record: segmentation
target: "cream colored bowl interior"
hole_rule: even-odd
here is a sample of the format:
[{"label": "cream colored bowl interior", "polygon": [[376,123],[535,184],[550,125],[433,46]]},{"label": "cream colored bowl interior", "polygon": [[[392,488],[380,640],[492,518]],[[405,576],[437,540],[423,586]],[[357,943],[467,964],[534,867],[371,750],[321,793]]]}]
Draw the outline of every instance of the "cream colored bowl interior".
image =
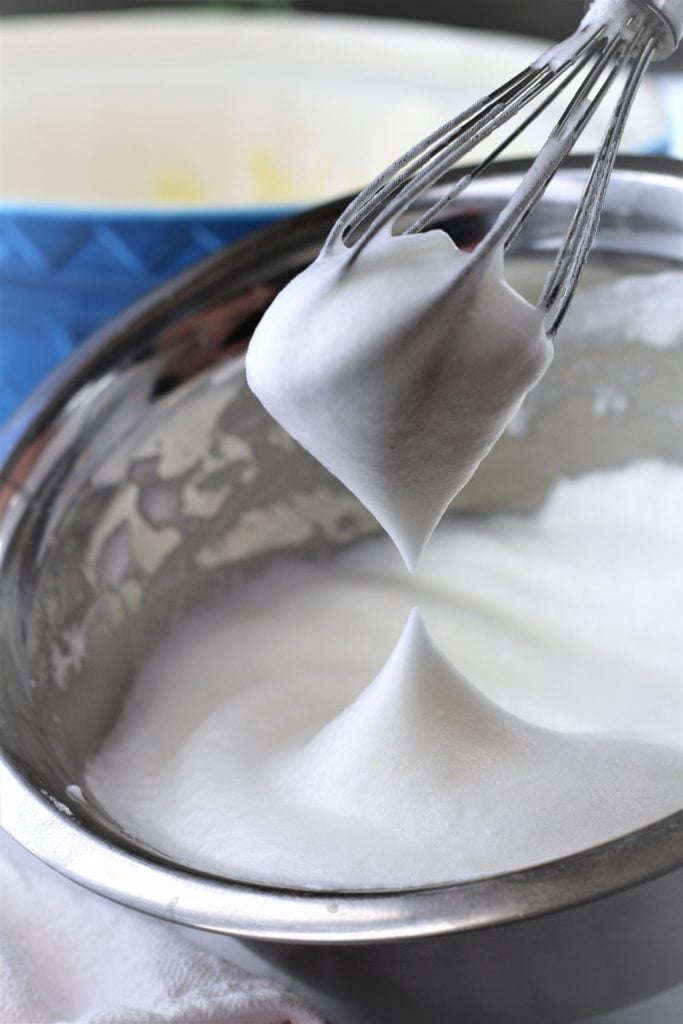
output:
[{"label": "cream colored bowl interior", "polygon": [[[547,44],[537,40],[412,23],[306,15],[266,16],[158,12],[13,21],[4,26],[3,56],[1,189],[6,198],[43,203],[157,207],[286,204],[319,201],[357,188],[428,132],[512,76],[537,57]],[[648,151],[662,136],[664,118],[655,94],[647,86],[640,93],[626,131],[625,146],[632,151]],[[507,156],[535,154],[550,128],[546,117],[512,146]],[[607,112],[602,112],[581,143],[582,150],[594,148],[602,134]]]}]

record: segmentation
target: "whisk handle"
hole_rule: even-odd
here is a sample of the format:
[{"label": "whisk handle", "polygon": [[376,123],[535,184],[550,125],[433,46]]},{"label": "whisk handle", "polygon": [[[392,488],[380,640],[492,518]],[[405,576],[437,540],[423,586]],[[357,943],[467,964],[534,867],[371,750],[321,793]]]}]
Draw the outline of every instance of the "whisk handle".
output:
[{"label": "whisk handle", "polygon": [[641,0],[660,20],[664,29],[653,59],[660,60],[670,56],[679,45],[683,36],[683,0]]},{"label": "whisk handle", "polygon": [[683,0],[587,0],[585,16],[581,27],[591,27],[616,25],[621,29],[629,15],[646,9],[650,12],[653,26],[658,37],[656,50],[653,55],[653,60],[661,60],[670,56],[677,48],[683,36]]}]

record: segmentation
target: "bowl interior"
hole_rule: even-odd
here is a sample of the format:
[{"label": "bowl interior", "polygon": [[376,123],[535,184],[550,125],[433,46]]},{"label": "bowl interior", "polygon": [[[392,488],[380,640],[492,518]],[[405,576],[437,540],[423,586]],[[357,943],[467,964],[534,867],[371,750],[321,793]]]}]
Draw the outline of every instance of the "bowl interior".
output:
[{"label": "bowl interior", "polygon": [[[219,255],[143,303],[75,357],[47,387],[15,439],[0,490],[0,559],[3,576],[0,658],[3,667],[1,739],[6,763],[28,802],[37,802],[64,827],[150,864],[167,864],[177,875],[196,876],[130,834],[89,794],[83,780],[85,765],[113,721],[134,675],[155,642],[189,612],[240,586],[280,558],[326,559],[379,527],[351,495],[273,423],[246,387],[243,356],[252,327],[280,287],[316,253],[338,206],[303,215]],[[666,411],[678,402],[682,351],[643,344],[603,345],[560,334],[554,366],[526,402],[523,424],[514,423],[451,508],[451,515],[488,515],[502,511],[529,512],[539,504],[557,479],[646,457],[681,461],[680,431]],[[616,177],[591,265],[594,279],[676,266],[676,231],[681,222],[680,181],[626,170]],[[517,240],[508,275],[524,289],[537,288],[558,228],[570,210],[584,172],[565,171]],[[473,203],[455,209],[441,224],[462,244],[489,224],[517,179],[510,173],[481,181]],[[617,381],[627,400],[618,416],[598,412],[595,397]],[[124,876],[112,883],[119,899],[131,899]],[[42,855],[40,836],[19,837]]]}]

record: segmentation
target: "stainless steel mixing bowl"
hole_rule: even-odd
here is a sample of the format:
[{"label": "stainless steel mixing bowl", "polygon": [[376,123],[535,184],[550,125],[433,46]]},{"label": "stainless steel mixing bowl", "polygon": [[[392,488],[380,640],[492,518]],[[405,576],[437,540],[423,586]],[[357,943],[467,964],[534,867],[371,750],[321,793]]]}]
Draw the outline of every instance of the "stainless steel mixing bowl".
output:
[{"label": "stainless steel mixing bowl", "polygon": [[[238,936],[327,994],[339,994],[360,1021],[416,1024],[440,1021],[557,1024],[631,1002],[671,985],[683,974],[683,814],[668,818],[604,846],[513,874],[409,891],[322,892],[260,886],[189,869],[125,830],[86,790],[83,768],[113,721],[136,669],[159,637],[198,604],[210,602],[282,556],[321,560],[377,527],[345,489],[277,429],[245,386],[243,353],[256,320],[280,287],[314,256],[341,204],[331,204],[264,231],[199,265],[123,315],[79,352],[30,400],[2,437],[0,491],[2,786],[4,827],[46,863],[103,895],[173,922]],[[588,345],[565,336],[550,372],[530,398],[524,428],[507,434],[454,505],[453,515],[534,508],[558,478],[647,456],[681,461],[681,436],[671,411],[680,400],[681,351],[641,345]],[[614,175],[592,264],[595,272],[651,271],[682,264],[683,184],[676,164],[635,161]],[[514,266],[533,270],[553,248],[586,173],[580,162],[560,173],[516,243]],[[477,238],[510,194],[519,174],[510,166],[478,182],[441,224],[463,245]],[[626,400],[610,415],[595,415],[596,394],[617,385]]]}]

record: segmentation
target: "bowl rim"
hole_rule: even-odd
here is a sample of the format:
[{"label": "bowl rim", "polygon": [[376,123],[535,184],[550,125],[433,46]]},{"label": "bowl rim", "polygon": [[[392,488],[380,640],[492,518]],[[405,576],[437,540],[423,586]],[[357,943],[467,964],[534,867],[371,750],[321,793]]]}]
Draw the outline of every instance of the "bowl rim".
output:
[{"label": "bowl rim", "polygon": [[3,759],[0,763],[0,786],[3,798],[3,828],[30,853],[71,880],[115,902],[172,923],[247,938],[300,943],[350,944],[420,939],[516,923],[570,909],[611,896],[683,868],[683,810],[618,839],[560,859],[513,872],[462,882],[401,889],[374,890],[299,889],[228,879],[195,869],[173,865],[165,859],[116,844],[82,827],[68,807],[46,793],[31,790]]},{"label": "bowl rim", "polygon": [[[181,865],[82,823],[71,809],[53,795],[32,785],[22,770],[0,750],[0,789],[2,793],[2,826],[21,845],[62,874],[107,898],[174,923],[243,937],[275,941],[340,944],[418,939],[524,921],[589,903],[683,869],[683,810],[604,844],[522,870],[467,881],[400,889],[368,890],[301,889],[231,879]],[[0,478],[11,481],[12,463],[106,355],[113,359],[123,338],[144,329],[151,316],[184,300],[200,284],[217,280],[226,261],[257,253],[264,243],[295,241],[299,229],[305,232],[322,219],[328,220],[346,204],[345,199],[314,208],[256,233],[189,268],[142,299],[94,335],[45,381],[0,433]],[[617,164],[616,177],[641,183],[648,174],[683,191],[680,162],[664,158],[630,158]],[[17,487],[4,513],[0,510],[0,550],[5,526],[9,532],[29,499]],[[500,163],[487,178],[515,177],[525,162]],[[567,167],[586,169],[588,161],[576,157]]]}]

